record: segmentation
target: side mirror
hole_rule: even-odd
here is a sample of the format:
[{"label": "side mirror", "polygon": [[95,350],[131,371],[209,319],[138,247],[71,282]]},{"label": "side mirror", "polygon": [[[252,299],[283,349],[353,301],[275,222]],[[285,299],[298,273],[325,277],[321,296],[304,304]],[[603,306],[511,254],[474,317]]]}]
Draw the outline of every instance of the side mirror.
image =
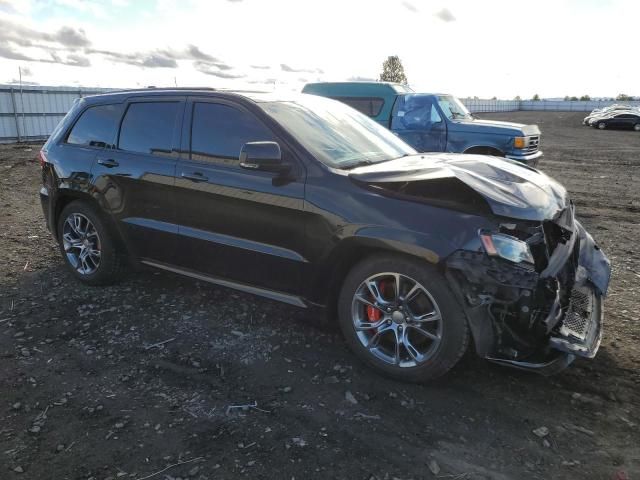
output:
[{"label": "side mirror", "polygon": [[249,142],[244,144],[240,153],[240,167],[247,169],[281,173],[289,170],[290,166],[283,163],[279,144],[277,142],[263,141],[261,142]]}]

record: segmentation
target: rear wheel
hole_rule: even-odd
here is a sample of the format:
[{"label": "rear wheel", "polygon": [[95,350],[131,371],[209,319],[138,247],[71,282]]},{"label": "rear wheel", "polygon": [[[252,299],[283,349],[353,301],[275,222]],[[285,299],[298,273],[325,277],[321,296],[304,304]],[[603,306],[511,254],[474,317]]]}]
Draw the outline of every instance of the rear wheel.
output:
[{"label": "rear wheel", "polygon": [[635,124],[633,128],[634,128],[635,131],[640,131],[640,123],[636,124]]},{"label": "rear wheel", "polygon": [[76,278],[88,284],[95,285],[109,284],[119,279],[124,269],[125,261],[118,251],[112,235],[103,219],[93,207],[84,201],[77,200],[68,204],[62,211],[59,217],[57,230],[59,243],[62,255],[68,268]]},{"label": "rear wheel", "polygon": [[419,382],[434,379],[443,375],[453,367],[464,353],[468,344],[468,329],[464,313],[448,288],[446,280],[431,266],[399,255],[384,255],[366,259],[351,270],[345,281],[340,295],[338,309],[340,325],[347,342],[353,351],[365,362],[381,373],[400,380]]}]

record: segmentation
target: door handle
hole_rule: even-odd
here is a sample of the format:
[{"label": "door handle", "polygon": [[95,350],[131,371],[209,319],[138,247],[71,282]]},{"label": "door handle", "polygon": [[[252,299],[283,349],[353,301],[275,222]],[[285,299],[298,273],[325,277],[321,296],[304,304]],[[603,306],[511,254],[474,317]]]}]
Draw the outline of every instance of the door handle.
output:
[{"label": "door handle", "polygon": [[98,159],[98,164],[102,165],[108,168],[111,168],[119,166],[119,164],[116,160],[112,159]]},{"label": "door handle", "polygon": [[182,172],[181,175],[182,178],[190,180],[196,182],[203,182],[208,181],[208,177],[204,176],[201,172],[196,172],[190,173]]}]

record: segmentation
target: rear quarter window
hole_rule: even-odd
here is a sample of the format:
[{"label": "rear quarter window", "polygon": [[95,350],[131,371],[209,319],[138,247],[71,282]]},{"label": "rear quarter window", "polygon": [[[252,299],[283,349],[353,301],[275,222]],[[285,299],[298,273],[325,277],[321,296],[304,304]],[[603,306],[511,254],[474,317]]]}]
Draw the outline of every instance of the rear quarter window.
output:
[{"label": "rear quarter window", "polygon": [[96,147],[103,148],[112,146],[118,122],[120,118],[121,109],[120,105],[99,105],[87,108],[80,116],[71,129],[66,139],[66,143],[74,145]]},{"label": "rear quarter window", "polygon": [[375,117],[379,114],[384,104],[384,99],[377,97],[331,97],[334,99],[346,104],[364,114],[370,117]]},{"label": "rear quarter window", "polygon": [[141,102],[139,103],[131,103],[127,109],[121,125],[118,144],[118,148],[129,152],[164,155],[173,155],[172,148],[177,116],[179,109],[180,102]]}]

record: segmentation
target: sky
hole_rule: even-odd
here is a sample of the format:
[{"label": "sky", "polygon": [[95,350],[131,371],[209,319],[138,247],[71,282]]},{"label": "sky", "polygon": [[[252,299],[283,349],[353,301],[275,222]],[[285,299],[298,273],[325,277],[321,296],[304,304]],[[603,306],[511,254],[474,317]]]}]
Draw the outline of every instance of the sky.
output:
[{"label": "sky", "polygon": [[416,91],[449,93],[462,97],[498,98],[579,96],[610,97],[622,93],[640,96],[640,62],[637,54],[640,3],[636,0],[253,0],[0,0],[0,83],[17,83],[21,67],[23,83],[96,87],[196,86],[264,90],[300,90],[305,83],[313,81],[377,80],[382,69],[382,62],[390,55],[399,55],[410,84]]}]

